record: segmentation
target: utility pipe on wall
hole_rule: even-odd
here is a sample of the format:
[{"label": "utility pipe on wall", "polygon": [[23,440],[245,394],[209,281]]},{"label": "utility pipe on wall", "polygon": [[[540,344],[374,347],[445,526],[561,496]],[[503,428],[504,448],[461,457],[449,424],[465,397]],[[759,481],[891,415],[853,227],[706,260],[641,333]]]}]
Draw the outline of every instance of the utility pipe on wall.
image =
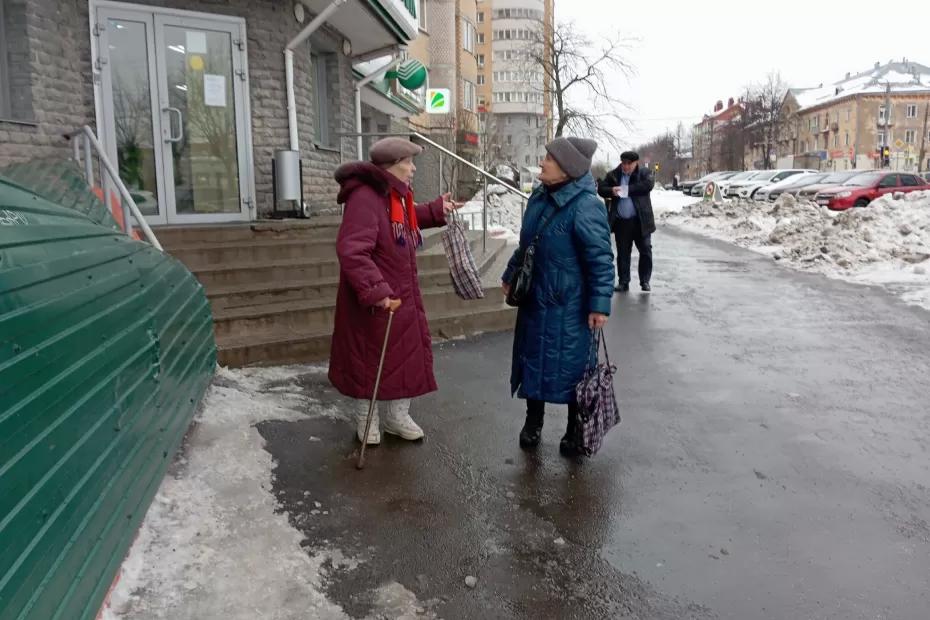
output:
[{"label": "utility pipe on wall", "polygon": [[297,125],[297,113],[294,80],[294,49],[302,43],[317,30],[318,30],[329,17],[348,0],[335,0],[327,6],[293,39],[287,45],[284,51],[289,132],[290,140],[290,150],[299,151],[299,139]]}]

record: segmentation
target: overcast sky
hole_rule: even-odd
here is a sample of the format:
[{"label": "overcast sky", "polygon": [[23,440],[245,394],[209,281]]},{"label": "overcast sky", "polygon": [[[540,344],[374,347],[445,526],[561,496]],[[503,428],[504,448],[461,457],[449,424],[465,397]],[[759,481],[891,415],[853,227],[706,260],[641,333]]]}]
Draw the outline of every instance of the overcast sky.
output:
[{"label": "overcast sky", "polygon": [[[719,100],[738,97],[744,86],[763,79],[769,70],[778,70],[791,87],[814,86],[843,79],[847,72],[855,73],[872,68],[875,62],[907,59],[930,66],[930,0],[902,0],[891,2],[856,4],[839,0],[765,2],[720,0],[710,3],[673,0],[669,2],[619,2],[615,0],[555,0],[557,20],[573,20],[589,34],[611,32],[638,39],[629,53],[637,74],[629,79],[617,78],[616,96],[635,107],[631,117],[636,126],[625,141],[632,146],[676,126],[679,120],[692,125]],[[881,28],[880,8],[888,8],[889,27]],[[911,30],[900,27],[912,23]],[[610,154],[612,164],[618,154]]]}]

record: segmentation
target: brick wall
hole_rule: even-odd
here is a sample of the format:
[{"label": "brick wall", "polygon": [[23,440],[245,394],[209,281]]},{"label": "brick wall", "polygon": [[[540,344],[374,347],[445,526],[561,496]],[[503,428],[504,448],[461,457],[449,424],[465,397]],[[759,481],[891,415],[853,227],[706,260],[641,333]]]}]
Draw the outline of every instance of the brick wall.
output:
[{"label": "brick wall", "polygon": [[[69,147],[61,135],[84,124],[95,125],[95,114],[87,0],[30,0],[24,7],[25,30],[30,50],[31,94],[34,126],[0,121],[0,165],[41,157],[68,157]],[[283,54],[284,46],[304,27],[293,18],[292,4],[275,0],[152,0],[133,4],[163,7],[242,17],[246,20],[251,103],[253,147],[256,200],[260,213],[271,210],[271,161],[274,150],[289,147]],[[314,113],[310,55],[311,43],[306,43],[295,52],[296,97],[301,151],[304,162],[305,197],[316,211],[333,205],[336,188],[331,173],[341,160],[354,158],[354,144],[349,140],[341,141],[343,152],[317,149],[313,143]],[[351,63],[338,51],[342,37],[332,31],[321,31],[315,42],[335,51],[329,76],[334,95],[331,105],[335,115],[333,130],[353,131],[353,100]]]}]

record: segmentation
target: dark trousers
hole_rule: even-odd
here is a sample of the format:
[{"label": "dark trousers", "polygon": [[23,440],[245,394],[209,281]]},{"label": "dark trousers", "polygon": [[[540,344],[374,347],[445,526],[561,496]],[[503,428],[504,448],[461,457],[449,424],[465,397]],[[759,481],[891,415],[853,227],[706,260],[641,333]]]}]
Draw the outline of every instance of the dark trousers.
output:
[{"label": "dark trousers", "polygon": [[630,281],[632,247],[634,243],[639,253],[638,270],[640,283],[649,283],[652,273],[652,247],[650,234],[642,234],[641,222],[639,216],[629,219],[617,218],[614,225],[614,232],[618,257],[617,266],[618,284],[628,285]]},{"label": "dark trousers", "polygon": [[[542,419],[545,413],[546,402],[532,399],[526,399],[527,415],[535,418]],[[571,402],[568,405],[569,414],[574,417],[576,417],[578,413],[578,406],[573,397]]]}]

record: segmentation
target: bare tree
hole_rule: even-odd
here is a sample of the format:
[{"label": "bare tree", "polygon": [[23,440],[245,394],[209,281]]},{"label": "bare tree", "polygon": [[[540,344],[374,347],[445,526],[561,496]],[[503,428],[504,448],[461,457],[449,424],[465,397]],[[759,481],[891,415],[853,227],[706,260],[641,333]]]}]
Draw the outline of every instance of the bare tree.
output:
[{"label": "bare tree", "polygon": [[747,114],[749,136],[760,149],[762,156],[762,169],[768,169],[772,167],[774,157],[777,153],[778,141],[782,133],[782,127],[784,120],[782,113],[782,105],[788,90],[787,84],[776,70],[768,73],[764,81],[749,88],[749,95],[746,102],[748,107]]},{"label": "bare tree", "polygon": [[536,84],[545,101],[551,101],[555,136],[560,136],[567,132],[602,139],[618,150],[622,149],[622,138],[608,131],[618,125],[629,128],[631,122],[622,115],[631,110],[630,106],[617,98],[618,86],[616,80],[634,74],[633,66],[623,57],[629,46],[619,37],[594,40],[582,31],[572,22],[561,22],[552,29],[548,28],[540,21],[525,52],[526,70],[538,72],[541,68],[543,76],[542,84]]}]

